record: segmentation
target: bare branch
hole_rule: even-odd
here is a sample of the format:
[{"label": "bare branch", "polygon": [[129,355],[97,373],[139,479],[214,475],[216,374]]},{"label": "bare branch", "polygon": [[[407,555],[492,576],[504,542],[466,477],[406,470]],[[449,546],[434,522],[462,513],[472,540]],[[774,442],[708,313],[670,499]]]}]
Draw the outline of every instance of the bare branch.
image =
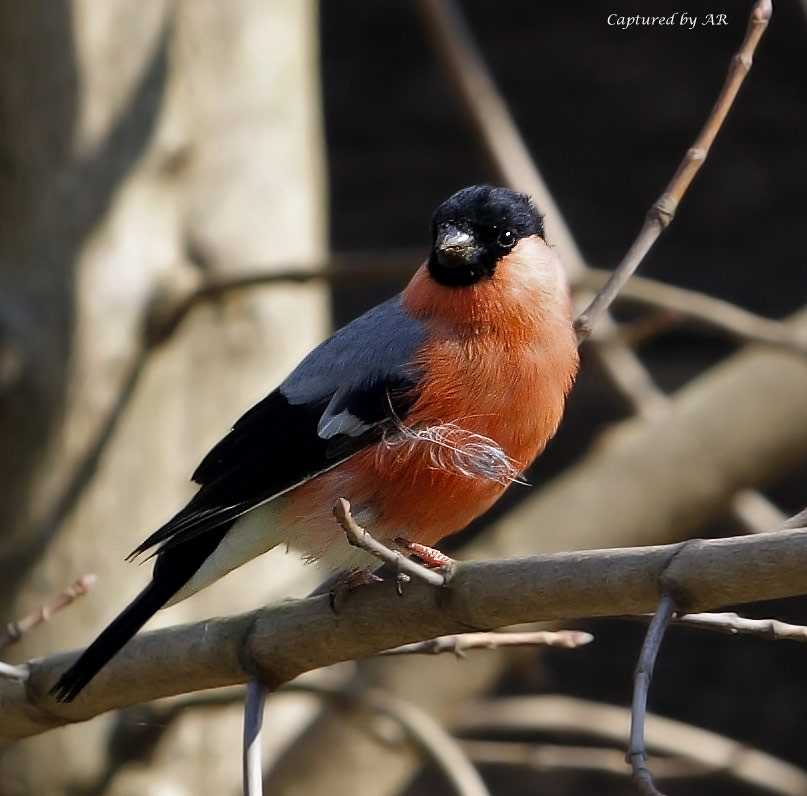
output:
[{"label": "bare branch", "polygon": [[[522,695],[481,701],[468,709],[465,719],[457,728],[459,732],[478,735],[525,733],[544,733],[569,735],[580,734],[613,744],[622,743],[629,730],[630,709],[563,696]],[[727,737],[671,719],[649,714],[646,721],[645,734],[648,747],[663,755],[674,756],[709,771],[718,771],[763,792],[778,794],[782,796],[802,796],[807,790],[807,773],[793,765]],[[631,771],[620,755],[626,775]]]},{"label": "bare branch", "polygon": [[450,736],[440,724],[425,711],[408,701],[403,700],[390,692],[375,688],[352,691],[325,685],[307,682],[290,683],[286,690],[312,693],[338,703],[349,702],[358,704],[389,717],[402,726],[442,773],[458,796],[490,796],[487,788],[457,741]]},{"label": "bare branch", "polygon": [[[785,324],[750,312],[732,303],[695,291],[668,284],[634,274],[622,287],[617,299],[621,303],[634,303],[670,311],[679,317],[742,342],[764,344],[788,349],[801,354],[807,353],[807,338]],[[596,289],[601,288],[612,272],[596,269],[589,269],[580,277],[579,284]]]},{"label": "bare branch", "polygon": [[357,524],[351,514],[349,501],[339,497],[333,509],[334,515],[343,529],[350,544],[364,550],[377,558],[394,571],[424,582],[433,586],[442,587],[447,585],[447,576],[435,570],[429,569],[406,557],[399,552],[392,550],[376,540],[364,529]]},{"label": "bare branch", "polygon": [[[334,254],[320,263],[312,265],[290,265],[284,269],[271,271],[261,268],[227,277],[218,275],[198,284],[191,290],[185,282],[181,287],[164,291],[154,303],[146,327],[146,337],[155,345],[165,341],[184,316],[196,305],[208,300],[214,300],[230,292],[275,284],[323,281],[337,285],[383,283],[409,277],[422,256],[422,251],[404,249],[371,253],[359,252]],[[802,353],[807,350],[807,340],[784,324],[749,312],[732,304],[701,293],[633,275],[616,300],[671,310],[673,319],[679,317],[744,342],[757,342],[793,350]],[[586,269],[575,277],[574,285],[596,290],[604,285],[612,272],[596,269]],[[643,394],[648,391],[634,378],[628,377],[622,392]],[[611,335],[617,328],[604,329],[600,341],[606,346],[605,355],[612,356]],[[615,361],[614,368],[619,374],[626,371],[621,361]]]},{"label": "bare branch", "polygon": [[[619,324],[615,332],[621,341],[632,348],[637,349],[651,341],[669,332],[680,328],[685,319],[673,310],[658,309],[633,320]],[[618,296],[616,301],[618,304],[621,296]]]},{"label": "bare branch", "polygon": [[652,774],[647,766],[647,755],[644,738],[644,730],[648,693],[656,658],[665,632],[675,610],[675,604],[670,594],[665,594],[660,601],[659,606],[648,628],[634,676],[634,690],[631,714],[630,742],[627,757],[633,772],[633,777],[642,793],[652,796],[663,796],[654,785]]},{"label": "bare branch", "polygon": [[[259,267],[231,275],[211,275],[200,281],[186,280],[162,291],[153,301],[143,333],[152,346],[164,342],[190,310],[202,302],[215,300],[229,293],[264,286],[322,281],[332,285],[386,284],[409,278],[423,258],[424,252],[418,249],[392,249],[378,252],[352,252],[334,253],[320,262],[291,264],[279,270]],[[676,316],[744,342],[757,342],[790,349],[802,353],[807,351],[807,341],[780,322],[754,314],[733,304],[702,293],[644,277],[633,275],[620,292],[617,301],[669,310]],[[573,276],[573,286],[594,291],[602,288],[613,272],[602,269],[586,268]]]},{"label": "bare branch", "polygon": [[341,661],[371,656],[395,646],[446,634],[536,621],[647,613],[656,605],[660,588],[673,595],[683,611],[702,611],[718,606],[797,595],[804,592],[804,572],[807,567],[807,532],[786,531],[778,533],[713,540],[695,540],[674,545],[575,552],[515,559],[455,563],[450,589],[438,591],[413,582],[400,599],[392,597],[389,582],[356,589],[344,611],[335,618],[325,597],[283,602],[254,612],[139,634],[105,667],[74,703],[58,704],[46,693],[60,672],[75,659],[77,653],[64,653],[28,662],[31,675],[25,688],[10,681],[0,681],[0,744],[69,722],[86,719],[105,711],[169,695],[244,682],[257,676],[271,689],[307,671]]},{"label": "bare branch", "polygon": [[679,203],[709,153],[710,148],[732,105],[739,89],[752,64],[752,56],[767,26],[772,10],[769,0],[758,0],[752,10],[745,38],[738,52],[732,60],[725,83],[699,136],[687,153],[667,187],[652,207],[638,236],[606,284],[587,308],[578,317],[575,323],[579,340],[588,337],[602,314],[608,309],[661,233],[671,222],[675,215]]},{"label": "bare branch", "polygon": [[[598,772],[621,776],[628,776],[630,771],[625,762],[624,754],[616,749],[587,746],[568,746],[556,744],[477,740],[464,740],[461,747],[475,764],[525,766],[541,772],[563,770]],[[658,779],[688,778],[723,773],[723,767],[719,765],[709,765],[684,759],[657,756],[648,758],[648,763]]]},{"label": "bare branch", "polygon": [[662,225],[666,227],[674,215],[678,204],[705,160],[716,137],[719,132],[745,78],[750,70],[756,48],[769,23],[772,13],[772,5],[770,0],[758,0],[752,8],[745,37],[739,51],[733,57],[725,83],[699,136],[685,158],[665,191],[655,205],[653,212],[666,218]]},{"label": "bare branch", "polygon": [[714,630],[731,635],[746,634],[752,635],[769,640],[787,640],[799,642],[807,642],[807,626],[795,625],[772,619],[751,619],[732,612],[723,613],[704,613],[675,615],[671,622],[677,625]]},{"label": "bare branch", "polygon": [[10,622],[0,632],[0,651],[18,641],[28,631],[37,625],[50,619],[53,614],[72,603],[77,598],[87,593],[95,584],[97,577],[93,574],[87,574],[77,580],[63,591],[55,598],[32,613],[18,620]]},{"label": "bare branch", "polygon": [[350,285],[385,284],[398,279],[408,279],[425,258],[425,250],[401,249],[369,252],[361,251],[344,254],[333,253],[319,262],[293,263],[279,269],[275,266],[254,267],[232,275],[213,274],[203,275],[198,269],[188,266],[189,278],[172,282],[154,296],[144,326],[144,339],[148,347],[154,347],[168,340],[180,323],[192,309],[203,302],[216,300],[232,292],[281,283],[306,283],[312,281],[324,281],[333,285]]},{"label": "bare branch", "polygon": [[464,657],[465,652],[472,649],[483,649],[487,650],[518,646],[543,646],[573,649],[590,643],[595,637],[591,634],[583,631],[569,630],[550,631],[466,633],[439,637],[425,641],[402,645],[379,653],[385,656],[409,654],[439,654],[451,652],[460,657]]}]

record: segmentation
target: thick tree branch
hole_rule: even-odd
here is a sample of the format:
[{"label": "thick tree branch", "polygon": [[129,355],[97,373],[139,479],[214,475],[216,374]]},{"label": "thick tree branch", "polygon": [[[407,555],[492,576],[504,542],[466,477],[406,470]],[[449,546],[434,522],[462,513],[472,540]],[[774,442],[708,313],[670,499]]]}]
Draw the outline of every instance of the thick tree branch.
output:
[{"label": "thick tree branch", "polygon": [[791,596],[805,592],[804,572],[807,567],[807,533],[799,530],[747,537],[687,542],[674,545],[558,554],[506,560],[457,563],[450,590],[437,590],[413,582],[401,598],[393,596],[393,584],[363,587],[350,594],[339,616],[332,615],[325,597],[286,602],[253,612],[138,635],[115,657],[74,703],[57,704],[46,693],[58,674],[75,658],[75,653],[55,655],[29,662],[30,678],[26,684],[0,680],[0,742],[7,742],[73,721],[81,721],[108,710],[174,694],[243,682],[257,675],[272,689],[304,672],[333,663],[372,655],[391,647],[440,635],[534,621],[645,613],[656,608],[660,589],[672,595],[682,610],[697,611],[732,604]]}]

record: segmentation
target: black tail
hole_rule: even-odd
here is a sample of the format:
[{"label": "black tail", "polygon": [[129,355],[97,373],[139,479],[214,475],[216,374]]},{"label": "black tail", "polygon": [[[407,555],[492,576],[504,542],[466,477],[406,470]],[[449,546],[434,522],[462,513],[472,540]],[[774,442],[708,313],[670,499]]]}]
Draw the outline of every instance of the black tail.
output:
[{"label": "black tail", "polygon": [[222,540],[232,524],[228,523],[159,554],[155,563],[152,582],[124,609],[82,654],[79,658],[58,680],[49,692],[60,702],[71,702],[100,670],[174,594],[182,588]]},{"label": "black tail", "polygon": [[68,670],[64,672],[49,692],[60,702],[71,702],[109,660],[129,641],[151,616],[159,610],[178,589],[171,584],[169,589],[166,584],[154,579],[94,641]]}]

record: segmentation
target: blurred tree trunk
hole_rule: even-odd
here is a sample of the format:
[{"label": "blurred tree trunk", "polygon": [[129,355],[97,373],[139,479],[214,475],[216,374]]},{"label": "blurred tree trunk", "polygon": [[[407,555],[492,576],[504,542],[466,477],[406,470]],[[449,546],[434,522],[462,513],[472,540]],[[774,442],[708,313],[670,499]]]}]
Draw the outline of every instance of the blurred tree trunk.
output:
[{"label": "blurred tree trunk", "polygon": [[[53,3],[0,0],[0,506],[0,617],[10,619],[36,608],[86,571],[100,576],[96,590],[7,652],[15,659],[86,644],[145,582],[149,573],[124,564],[123,557],[192,492],[187,479],[202,453],[326,331],[326,305],[321,288],[296,286],[249,292],[194,310],[167,343],[148,356],[136,382],[130,378],[141,351],[143,320],[154,295],[199,275],[198,268],[220,271],[321,257],[325,239],[322,135],[320,130],[315,6],[313,2],[245,0],[176,0]],[[85,792],[150,792],[155,777],[174,783],[178,793],[219,793],[231,788],[240,775],[240,716],[237,711],[201,725],[198,716],[173,725],[148,772],[132,767],[103,783],[114,761],[107,740],[116,716],[44,735],[16,747],[0,758],[2,794]],[[205,594],[166,613],[166,622],[246,608],[287,590],[292,560],[275,557],[250,565],[253,575],[222,582]],[[133,384],[102,453],[76,482],[77,471],[127,384]]]}]

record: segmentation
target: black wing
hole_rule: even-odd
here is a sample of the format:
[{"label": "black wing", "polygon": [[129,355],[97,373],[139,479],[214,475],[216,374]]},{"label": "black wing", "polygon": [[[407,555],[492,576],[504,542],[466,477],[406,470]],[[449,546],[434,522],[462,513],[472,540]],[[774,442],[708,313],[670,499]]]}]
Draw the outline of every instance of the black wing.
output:
[{"label": "black wing", "polygon": [[259,505],[278,496],[333,467],[379,439],[387,429],[404,418],[417,395],[418,374],[411,366],[424,335],[420,323],[403,313],[398,296],[367,313],[332,336],[310,354],[280,386],[242,416],[230,432],[207,454],[192,476],[201,488],[184,508],[130,553],[130,559],[159,544],[159,553],[226,524]]}]

